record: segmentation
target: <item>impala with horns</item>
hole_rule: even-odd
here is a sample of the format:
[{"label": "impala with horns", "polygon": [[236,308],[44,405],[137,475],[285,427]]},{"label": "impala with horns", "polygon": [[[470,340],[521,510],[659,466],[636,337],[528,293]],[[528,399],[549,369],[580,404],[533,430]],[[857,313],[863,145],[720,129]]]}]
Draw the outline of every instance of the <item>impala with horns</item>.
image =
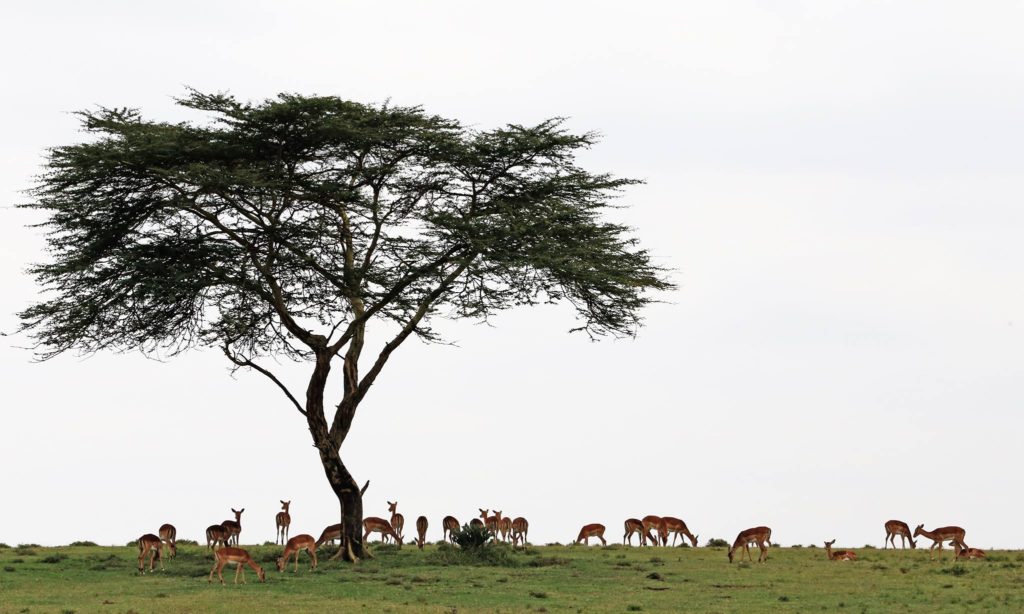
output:
[{"label": "impala with horns", "polygon": [[234,583],[238,583],[239,574],[241,574],[243,584],[245,583],[244,566],[248,566],[255,570],[261,583],[265,581],[265,573],[262,567],[254,561],[246,550],[234,547],[226,547],[215,551],[215,563],[208,578],[208,583],[212,581],[214,573],[218,575],[221,584],[224,584],[222,572],[223,567],[227,564],[232,563],[236,564],[236,571]]},{"label": "impala with horns", "polygon": [[920,524],[915,528],[914,537],[923,536],[933,540],[933,545],[929,548],[931,561],[934,557],[934,552],[937,547],[941,556],[942,545],[944,541],[959,542],[962,547],[966,546],[964,541],[965,531],[963,528],[956,526],[941,527],[930,531],[924,529],[924,525]]},{"label": "impala with horns", "polygon": [[294,554],[295,560],[295,565],[294,572],[298,572],[298,564],[299,556],[302,551],[306,551],[311,558],[312,562],[311,570],[317,569],[317,557],[316,550],[318,545],[311,535],[306,534],[302,534],[288,540],[285,546],[283,554],[277,560],[277,567],[279,572],[283,572],[288,562],[291,555]]},{"label": "impala with horns", "polygon": [[737,536],[732,546],[728,552],[728,557],[730,564],[734,559],[734,552],[741,547],[745,549],[748,558],[752,563],[752,557],[750,553],[750,544],[755,544],[759,547],[760,551],[758,562],[763,562],[767,560],[767,552],[770,544],[771,528],[764,526],[760,526],[741,531]]},{"label": "impala with horns", "polygon": [[277,534],[275,540],[277,544],[279,539],[281,544],[285,544],[288,539],[288,534],[290,527],[291,519],[289,511],[291,500],[287,501],[279,500],[282,506],[282,510],[276,514],[275,519]]}]

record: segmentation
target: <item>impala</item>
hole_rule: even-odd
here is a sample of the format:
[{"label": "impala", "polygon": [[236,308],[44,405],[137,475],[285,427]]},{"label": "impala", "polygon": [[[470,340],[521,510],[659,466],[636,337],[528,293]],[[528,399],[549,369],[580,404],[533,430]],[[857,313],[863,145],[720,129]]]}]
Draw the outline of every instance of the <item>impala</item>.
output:
[{"label": "impala", "polygon": [[959,542],[961,546],[965,546],[964,540],[965,532],[963,528],[955,526],[940,527],[932,531],[925,530],[923,524],[917,526],[914,533],[914,537],[921,535],[933,540],[933,544],[930,548],[930,561],[934,556],[934,551],[937,547],[941,555],[942,545],[944,541],[950,541]]},{"label": "impala", "polygon": [[501,536],[501,541],[507,542],[509,538],[512,528],[512,519],[507,517],[501,517],[498,526]]},{"label": "impala", "polygon": [[444,517],[442,521],[443,536],[443,540],[452,540],[452,532],[459,530],[460,526],[458,520],[454,517],[449,515]]},{"label": "impala", "polygon": [[[673,533],[673,539],[672,546],[674,547],[677,536],[681,541],[684,536],[691,541],[692,547],[697,547],[698,541],[698,536],[691,534],[684,521],[678,518],[666,516],[662,518],[666,527],[666,533]],[[666,541],[667,543],[667,534]]]},{"label": "impala", "polygon": [[154,570],[154,559],[159,559],[161,571],[164,569],[162,553],[163,546],[163,542],[158,536],[151,534],[144,534],[138,540],[139,555],[138,558],[138,568],[140,574],[145,573],[144,565],[143,561],[146,554],[150,553],[149,568],[150,573]]},{"label": "impala", "polygon": [[649,515],[642,518],[642,523],[644,532],[650,534],[652,530],[657,532],[658,538],[653,540],[655,546],[659,545],[659,541],[663,546],[667,541],[667,529],[664,525],[662,518],[654,515]]},{"label": "impala", "polygon": [[961,544],[960,542],[954,541],[953,544],[956,560],[965,559],[969,559],[986,558],[986,554],[983,550],[975,548],[971,548]]},{"label": "impala", "polygon": [[735,552],[738,548],[743,547],[752,563],[752,558],[749,547],[752,543],[757,545],[761,552],[759,556],[759,562],[763,562],[767,560],[767,556],[768,544],[770,543],[771,529],[764,526],[742,530],[737,536],[732,546],[728,552],[729,563],[733,562]]},{"label": "impala", "polygon": [[404,516],[396,511],[397,507],[397,501],[393,503],[388,500],[388,509],[391,514],[390,522],[395,533],[399,535],[402,535],[404,527]]},{"label": "impala", "polygon": [[327,542],[332,542],[337,539],[340,539],[342,524],[333,524],[335,525],[330,525],[324,529],[320,537],[316,542],[316,546],[318,547]]},{"label": "impala", "polygon": [[905,549],[907,540],[909,540],[911,549],[916,549],[916,541],[912,538],[909,526],[904,522],[897,520],[890,520],[885,523],[886,539],[883,549],[888,547],[890,540],[895,550],[895,536],[898,535],[901,537],[901,547]]},{"label": "impala", "polygon": [[518,541],[522,539],[522,545],[524,549],[526,548],[529,525],[528,521],[523,517],[518,517],[512,521],[512,538],[513,548],[517,545]]},{"label": "impala", "polygon": [[856,555],[854,551],[845,550],[833,551],[831,547],[835,543],[835,539],[825,542],[826,552],[828,560],[837,561],[856,561]]},{"label": "impala", "polygon": [[210,573],[207,583],[212,582],[213,575],[216,571],[222,585],[225,583],[222,574],[222,570],[225,565],[229,563],[235,563],[236,567],[235,584],[237,584],[239,575],[241,573],[243,585],[245,582],[244,570],[243,566],[247,565],[256,571],[259,578],[260,582],[265,582],[265,571],[251,557],[247,551],[243,549],[232,547],[225,547],[215,552],[215,564]]},{"label": "impala", "polygon": [[223,546],[227,546],[228,534],[227,530],[222,524],[210,525],[206,530],[207,547],[211,549],[215,548],[218,543]]},{"label": "impala", "polygon": [[605,538],[604,539],[605,526],[601,524],[596,523],[594,524],[588,524],[582,527],[573,545],[580,543],[582,541],[589,546],[589,537],[597,537],[601,541],[603,546],[607,545]]},{"label": "impala", "polygon": [[488,516],[489,510],[478,508],[481,513],[481,518],[485,526],[492,534],[494,540],[497,541],[498,527],[501,517],[501,512],[497,511],[494,516]]},{"label": "impala", "polygon": [[401,536],[395,532],[389,521],[382,518],[374,517],[365,517],[363,522],[365,533],[362,540],[366,541],[371,533],[378,532],[382,534],[381,541],[384,544],[384,537],[389,536],[394,538],[400,549],[404,541]]},{"label": "impala", "polygon": [[485,526],[483,521],[481,519],[477,518],[473,518],[470,522],[470,527],[477,528],[481,528]]},{"label": "impala", "polygon": [[158,534],[161,540],[166,542],[170,548],[170,557],[172,558],[176,556],[176,528],[170,524],[163,524],[159,529]]},{"label": "impala", "polygon": [[244,511],[244,507],[241,511],[231,508],[231,510],[235,516],[235,520],[227,520],[222,522],[221,525],[228,531],[228,544],[238,545],[241,528],[240,520],[241,515]]},{"label": "impala", "polygon": [[421,515],[416,519],[417,538],[416,540],[418,548],[422,550],[425,543],[425,538],[428,527],[428,521],[426,517]]},{"label": "impala", "polygon": [[291,520],[289,511],[291,500],[287,501],[279,500],[282,506],[282,511],[277,513],[275,519],[277,530],[277,535],[275,539],[275,545],[280,539],[280,543],[283,544],[287,541]]},{"label": "impala", "polygon": [[288,562],[290,556],[294,553],[295,559],[295,573],[298,569],[298,561],[300,552],[304,550],[308,553],[312,560],[311,570],[317,569],[317,559],[316,550],[318,545],[311,535],[306,534],[302,534],[288,540],[285,546],[282,556],[277,559],[277,567],[279,572],[283,572]]},{"label": "impala", "polygon": [[643,522],[639,519],[631,518],[624,522],[625,533],[622,543],[631,545],[631,538],[634,533],[639,534],[639,541],[641,546],[645,546],[648,540],[655,541],[655,539],[649,532],[644,530]]}]

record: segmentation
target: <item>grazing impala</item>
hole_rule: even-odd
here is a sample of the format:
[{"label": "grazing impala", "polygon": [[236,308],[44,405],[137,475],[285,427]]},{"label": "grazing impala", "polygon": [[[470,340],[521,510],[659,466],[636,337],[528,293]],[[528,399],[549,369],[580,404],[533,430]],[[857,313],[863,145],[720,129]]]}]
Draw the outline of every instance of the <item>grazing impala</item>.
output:
[{"label": "grazing impala", "polygon": [[[684,535],[691,541],[692,547],[697,547],[698,541],[698,537],[690,533],[685,522],[678,518],[666,516],[662,518],[666,528],[666,533],[673,533],[673,539],[672,546],[674,547],[677,536],[681,541]],[[667,534],[665,540],[667,543]]]},{"label": "grazing impala", "polygon": [[512,528],[512,519],[507,517],[501,517],[498,526],[501,536],[501,540],[506,543],[509,539]]},{"label": "grazing impala", "polygon": [[241,573],[243,585],[245,582],[244,570],[243,566],[247,565],[256,571],[259,578],[260,582],[265,582],[265,571],[251,557],[247,551],[243,549],[232,547],[225,547],[215,552],[215,564],[210,573],[207,583],[212,582],[213,575],[216,571],[222,585],[225,583],[222,574],[222,570],[225,565],[229,563],[235,563],[236,567],[235,584],[237,584],[239,575]]},{"label": "grazing impala", "polygon": [[396,511],[397,509],[397,501],[392,503],[393,502],[388,501],[388,509],[391,514],[390,522],[395,533],[401,536],[404,529],[404,516]]},{"label": "grazing impala", "polygon": [[664,525],[662,518],[654,515],[649,515],[642,518],[642,523],[644,532],[650,534],[655,531],[658,536],[658,539],[653,539],[655,547],[660,544],[664,546],[667,541],[667,529]]},{"label": "grazing impala", "polygon": [[760,548],[759,562],[763,562],[767,560],[767,556],[768,544],[770,543],[771,529],[764,526],[760,526],[742,531],[738,534],[732,546],[728,552],[729,563],[733,562],[735,551],[741,547],[745,549],[747,556],[752,562],[752,558],[749,547],[752,542]]},{"label": "grazing impala", "polygon": [[416,542],[419,549],[424,548],[426,532],[428,528],[428,519],[424,516],[419,516],[416,521],[417,537]]},{"label": "grazing impala", "polygon": [[529,525],[528,521],[523,517],[518,517],[512,521],[512,539],[513,546],[514,548],[521,539],[523,548],[526,548]]},{"label": "grazing impala", "polygon": [[288,540],[285,546],[282,556],[277,559],[277,567],[279,572],[283,572],[288,562],[290,556],[294,553],[295,559],[295,573],[298,569],[298,561],[300,552],[304,550],[308,553],[312,560],[311,570],[317,569],[317,557],[316,553],[317,543],[310,534],[302,534]]},{"label": "grazing impala", "polygon": [[395,540],[399,548],[401,548],[403,541],[402,537],[395,532],[389,521],[382,518],[374,517],[365,517],[363,522],[365,533],[363,537],[364,542],[368,540],[369,535],[374,532],[381,532],[381,542],[384,543],[384,537],[389,536]]},{"label": "grazing impala", "polygon": [[601,542],[603,546],[607,545],[606,541],[604,537],[605,527],[604,525],[595,523],[596,524],[588,524],[582,527],[573,545],[580,543],[582,541],[589,546],[589,537],[597,537]]},{"label": "grazing impala", "polygon": [[980,549],[967,547],[959,542],[955,541],[954,540],[953,545],[955,553],[955,560],[966,559],[971,559],[986,558],[986,555],[984,551]]},{"label": "grazing impala", "polygon": [[170,557],[172,558],[176,556],[176,528],[170,524],[163,524],[159,529],[158,534],[161,540],[167,543],[170,549]]},{"label": "grazing impala", "polygon": [[845,550],[833,551],[831,547],[835,543],[835,539],[825,542],[826,552],[828,560],[837,561],[856,561],[856,555],[854,551]]},{"label": "grazing impala", "polygon": [[470,522],[470,527],[475,528],[481,528],[485,526],[483,521],[481,519],[477,518],[473,518]]},{"label": "grazing impala", "polygon": [[332,542],[335,540],[340,539],[341,535],[341,524],[333,524],[335,525],[330,525],[324,529],[320,537],[316,542],[316,547],[318,548],[326,542]]},{"label": "grazing impala", "polygon": [[245,511],[243,507],[241,511],[231,508],[231,510],[235,516],[235,521],[229,520],[224,521],[220,524],[228,531],[228,544],[238,545],[241,528],[240,520],[242,513]]},{"label": "grazing impala", "polygon": [[911,535],[909,527],[906,523],[898,520],[890,520],[885,523],[886,539],[883,549],[888,547],[890,540],[895,550],[895,536],[898,535],[901,537],[901,547],[905,549],[907,540],[909,540],[911,549],[916,549],[916,542]]},{"label": "grazing impala", "polygon": [[154,570],[154,559],[160,560],[160,570],[164,569],[162,551],[164,545],[162,541],[158,536],[151,534],[144,534],[138,540],[139,555],[138,558],[138,569],[140,574],[145,573],[144,565],[143,561],[146,554],[150,553],[149,568],[150,573]]},{"label": "grazing impala", "polygon": [[963,528],[955,526],[940,527],[932,531],[925,530],[923,524],[917,526],[914,533],[914,537],[921,535],[933,540],[933,544],[930,548],[930,561],[934,556],[934,551],[937,547],[941,555],[942,545],[944,541],[952,541],[959,542],[961,546],[965,546],[964,540],[965,532]]},{"label": "grazing impala", "polygon": [[442,521],[443,536],[443,540],[455,542],[452,538],[452,533],[459,530],[459,521],[454,517],[449,515],[444,517]]},{"label": "grazing impala", "polygon": [[648,540],[655,541],[655,539],[649,532],[644,530],[643,522],[639,519],[631,518],[624,522],[625,535],[624,533],[623,543],[631,545],[631,538],[634,533],[639,534],[639,541],[641,546],[645,546]]},{"label": "grazing impala", "polygon": [[222,524],[210,525],[206,530],[207,547],[210,549],[214,549],[218,543],[222,546],[227,546],[228,534],[227,530]]},{"label": "grazing impala", "polygon": [[278,543],[278,538],[283,545],[287,540],[291,521],[289,510],[291,501],[287,501],[280,500],[283,510],[277,513],[275,519],[277,530],[277,535],[275,539],[275,543]]}]

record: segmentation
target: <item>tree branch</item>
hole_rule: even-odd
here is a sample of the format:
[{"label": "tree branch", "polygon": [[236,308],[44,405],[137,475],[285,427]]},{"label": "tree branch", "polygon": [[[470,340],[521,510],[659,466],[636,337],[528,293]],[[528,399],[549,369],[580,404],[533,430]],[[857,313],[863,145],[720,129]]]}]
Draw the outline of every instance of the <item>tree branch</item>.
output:
[{"label": "tree branch", "polygon": [[277,385],[284,393],[293,404],[298,411],[305,416],[307,413],[288,389],[273,373],[248,359],[242,359],[231,353],[229,344],[225,343],[222,349],[229,360],[238,366],[251,368],[263,374]]}]

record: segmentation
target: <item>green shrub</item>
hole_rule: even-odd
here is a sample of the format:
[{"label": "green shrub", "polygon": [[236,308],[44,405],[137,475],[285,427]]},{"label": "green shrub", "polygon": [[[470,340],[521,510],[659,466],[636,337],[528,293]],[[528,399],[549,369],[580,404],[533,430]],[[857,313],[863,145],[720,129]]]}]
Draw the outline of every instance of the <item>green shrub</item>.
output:
[{"label": "green shrub", "polygon": [[197,546],[199,545],[197,541],[195,540],[185,539],[181,539],[183,540],[176,540],[176,545],[184,545]]},{"label": "green shrub", "polygon": [[41,548],[40,544],[34,543],[24,543],[17,546],[20,548]]},{"label": "green shrub", "polygon": [[75,541],[69,544],[68,547],[97,547],[97,544],[94,542],[85,540],[83,541]]},{"label": "green shrub", "polygon": [[491,541],[494,536],[490,530],[483,526],[463,525],[461,529],[451,532],[453,542],[460,548],[464,550],[469,550],[481,548],[489,541]]},{"label": "green shrub", "polygon": [[14,549],[14,554],[21,556],[34,556],[37,554],[34,549],[25,545],[20,545]]},{"label": "green shrub", "polygon": [[0,549],[9,549],[10,547],[8,544],[0,542]]},{"label": "green shrub", "polygon": [[68,558],[68,556],[64,554],[60,553],[55,553],[57,554],[50,555],[40,560],[43,563],[50,564],[54,564],[59,563],[64,560]]},{"label": "green shrub", "polygon": [[711,538],[706,542],[706,547],[723,547],[728,548],[730,544],[726,540],[719,538]]},{"label": "green shrub", "polygon": [[[517,567],[522,565],[508,544],[493,543],[474,548],[464,549],[447,544],[443,544],[428,555],[427,560],[431,564],[447,566],[452,565],[473,565],[486,566]],[[548,562],[534,557],[530,562],[530,566],[540,566]]]},{"label": "green shrub", "polygon": [[965,575],[969,573],[968,569],[962,565],[956,564],[949,568],[942,569],[941,573],[952,575],[957,577]]}]

